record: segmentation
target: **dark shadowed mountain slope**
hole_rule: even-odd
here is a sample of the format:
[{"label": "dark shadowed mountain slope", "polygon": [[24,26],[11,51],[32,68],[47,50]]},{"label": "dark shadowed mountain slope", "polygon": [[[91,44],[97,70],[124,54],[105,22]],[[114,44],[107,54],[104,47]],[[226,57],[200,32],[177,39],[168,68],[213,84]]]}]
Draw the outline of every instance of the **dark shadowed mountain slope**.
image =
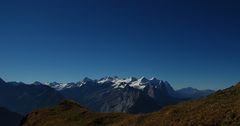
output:
[{"label": "dark shadowed mountain slope", "polygon": [[22,126],[79,126],[77,125],[86,126],[193,126],[197,125],[202,126],[240,126],[240,83],[236,85],[222,91],[218,91],[212,95],[200,100],[190,101],[171,106],[165,107],[161,111],[142,115],[130,115],[119,113],[99,113],[91,112],[77,104],[76,103],[67,101],[55,107],[49,109],[45,109],[37,110],[29,114],[22,123]]},{"label": "dark shadowed mountain slope", "polygon": [[3,126],[19,126],[21,121],[23,118],[23,116],[17,113],[13,112],[10,111],[5,108],[0,107],[0,125]]},{"label": "dark shadowed mountain slope", "polygon": [[60,93],[53,89],[48,86],[44,85],[35,85],[33,84],[29,85],[22,83],[13,82],[5,83],[7,82],[2,82],[0,85],[0,106],[2,106],[12,111],[19,113],[23,115],[27,113],[28,113],[34,109],[38,108],[47,107],[54,105],[55,105],[61,101],[65,99],[64,98]]}]

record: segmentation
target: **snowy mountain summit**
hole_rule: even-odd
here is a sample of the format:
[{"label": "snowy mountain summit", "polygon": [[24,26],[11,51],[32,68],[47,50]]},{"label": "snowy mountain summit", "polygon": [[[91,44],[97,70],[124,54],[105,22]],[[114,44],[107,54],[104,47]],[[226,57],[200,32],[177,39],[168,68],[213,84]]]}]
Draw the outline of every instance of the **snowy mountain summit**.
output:
[{"label": "snowy mountain summit", "polygon": [[54,82],[52,83],[44,83],[47,85],[57,90],[62,90],[68,88],[78,87],[82,87],[84,85],[89,83],[93,83],[103,85],[109,85],[113,88],[125,88],[127,85],[136,89],[138,89],[142,90],[148,86],[148,85],[157,86],[170,86],[167,81],[160,80],[156,78],[147,79],[146,77],[142,77],[138,78],[132,77],[124,78],[112,77],[108,76],[97,80],[93,80],[87,77],[83,79],[83,80],[76,83],[66,83],[68,84]]}]

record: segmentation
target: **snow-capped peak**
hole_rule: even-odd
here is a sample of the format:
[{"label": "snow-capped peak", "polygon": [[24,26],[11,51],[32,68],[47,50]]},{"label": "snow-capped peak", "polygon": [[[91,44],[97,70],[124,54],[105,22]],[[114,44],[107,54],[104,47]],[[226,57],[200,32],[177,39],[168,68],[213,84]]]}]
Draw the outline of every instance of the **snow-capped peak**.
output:
[{"label": "snow-capped peak", "polygon": [[45,83],[45,85],[47,85],[57,90],[61,90],[65,88],[67,85],[68,84],[62,83],[53,82],[51,83]]},{"label": "snow-capped peak", "polygon": [[102,84],[108,82],[113,82],[117,80],[119,78],[115,77],[112,77],[109,76],[102,78],[97,82]]},{"label": "snow-capped peak", "polygon": [[107,76],[109,77],[105,77],[98,80],[93,80],[89,78],[85,77],[82,81],[75,83],[66,83],[68,84],[53,82],[54,83],[49,83],[45,84],[50,86],[51,87],[56,89],[57,90],[61,90],[69,88],[80,87],[84,86],[82,85],[93,84],[106,84],[114,88],[124,88],[127,86],[142,90],[147,86],[149,85],[153,85],[154,87],[159,88],[164,87],[170,90],[172,90],[172,88],[169,83],[161,80],[159,80],[156,78],[146,79],[148,78],[142,77],[138,78],[138,79],[134,77],[130,77],[122,79],[117,77],[113,77]]},{"label": "snow-capped peak", "polygon": [[133,82],[138,80],[134,77],[128,77],[128,78],[124,80],[128,83]]},{"label": "snow-capped peak", "polygon": [[149,80],[152,81],[157,81],[158,79],[154,77],[153,77]]},{"label": "snow-capped peak", "polygon": [[131,87],[136,88],[141,90],[144,89],[149,81],[147,78],[143,77],[140,78],[136,81],[135,81],[128,85]]},{"label": "snow-capped peak", "polygon": [[139,79],[137,80],[141,83],[145,83],[149,81],[148,79],[143,76]]}]

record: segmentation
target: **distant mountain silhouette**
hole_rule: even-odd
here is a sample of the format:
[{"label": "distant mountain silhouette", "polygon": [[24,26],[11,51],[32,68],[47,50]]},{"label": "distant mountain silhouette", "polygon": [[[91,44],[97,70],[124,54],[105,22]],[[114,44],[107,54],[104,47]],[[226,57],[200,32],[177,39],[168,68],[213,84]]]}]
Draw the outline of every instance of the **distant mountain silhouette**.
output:
[{"label": "distant mountain silhouette", "polygon": [[3,126],[19,126],[21,121],[23,118],[23,116],[17,113],[9,111],[8,109],[1,107],[0,108],[0,125]]},{"label": "distant mountain silhouette", "polygon": [[186,88],[183,88],[179,90],[176,91],[177,94],[175,95],[178,96],[179,98],[183,97],[181,98],[186,98],[195,99],[202,98],[211,94],[215,92],[214,90],[200,90],[190,87]]},{"label": "distant mountain silhouette", "polygon": [[11,82],[7,82],[1,81],[2,79],[0,81],[0,106],[2,106],[9,109],[10,110],[21,114],[24,115],[37,108],[48,107],[56,104],[63,100],[64,100],[64,98],[60,93],[46,85],[33,85],[35,84],[28,85],[23,83]]},{"label": "distant mountain silhouette", "polygon": [[57,126],[121,126],[193,126],[197,125],[202,126],[240,126],[240,82],[236,85],[222,91],[218,91],[215,93],[203,99],[185,102],[172,106],[165,107],[158,112],[140,115],[130,115],[122,113],[100,113],[92,112],[76,103],[71,101],[66,101],[55,107],[51,108],[38,110],[34,111],[27,116],[25,118],[21,126],[52,126],[53,124]]}]

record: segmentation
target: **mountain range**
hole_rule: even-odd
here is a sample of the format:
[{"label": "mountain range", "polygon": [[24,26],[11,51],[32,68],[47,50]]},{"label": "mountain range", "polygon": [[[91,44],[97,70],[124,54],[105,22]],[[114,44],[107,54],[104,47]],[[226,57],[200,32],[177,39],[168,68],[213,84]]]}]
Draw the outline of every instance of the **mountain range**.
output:
[{"label": "mountain range", "polygon": [[236,85],[231,87],[224,90],[220,90],[211,95],[201,99],[184,102],[175,105],[164,107],[160,111],[146,114],[134,115],[123,113],[101,113],[93,112],[75,102],[71,101],[65,101],[58,105],[57,106],[45,109],[36,110],[27,115],[22,122],[21,126],[239,126],[240,124],[240,82]]},{"label": "mountain range", "polygon": [[142,113],[146,113],[156,111],[167,105],[172,105],[183,101],[201,98],[209,95],[215,91],[209,90],[199,90],[191,88],[187,88],[179,90],[174,90],[172,86],[166,81],[164,81],[154,78],[148,79],[144,77],[139,78],[131,77],[122,79],[117,77],[106,77],[96,80],[85,78],[81,81],[74,83],[68,83],[66,84],[54,82],[52,83],[47,83],[35,82],[31,84],[25,84],[21,82],[6,82],[0,78],[0,105],[12,111],[25,115],[35,109],[47,107],[55,105],[64,100],[67,99],[73,100],[88,108],[92,111],[99,112],[118,112],[135,113],[133,114]]},{"label": "mountain range", "polygon": [[[175,91],[171,85],[166,81],[161,80],[154,78],[148,79],[144,77],[139,78],[131,77],[122,79],[117,77],[105,77],[98,80],[93,80],[85,77],[82,81],[75,83],[61,84],[63,83],[48,83],[46,84],[57,90],[63,94],[67,99],[71,99],[80,103],[85,106],[87,106],[90,110],[100,112],[116,112],[139,113],[143,113],[152,112],[158,110],[163,107],[167,105],[175,104],[182,101],[204,97],[214,92],[212,89],[207,91],[203,90],[199,90],[191,88],[187,88],[188,90],[181,89]],[[144,107],[147,105],[149,107]]]}]

